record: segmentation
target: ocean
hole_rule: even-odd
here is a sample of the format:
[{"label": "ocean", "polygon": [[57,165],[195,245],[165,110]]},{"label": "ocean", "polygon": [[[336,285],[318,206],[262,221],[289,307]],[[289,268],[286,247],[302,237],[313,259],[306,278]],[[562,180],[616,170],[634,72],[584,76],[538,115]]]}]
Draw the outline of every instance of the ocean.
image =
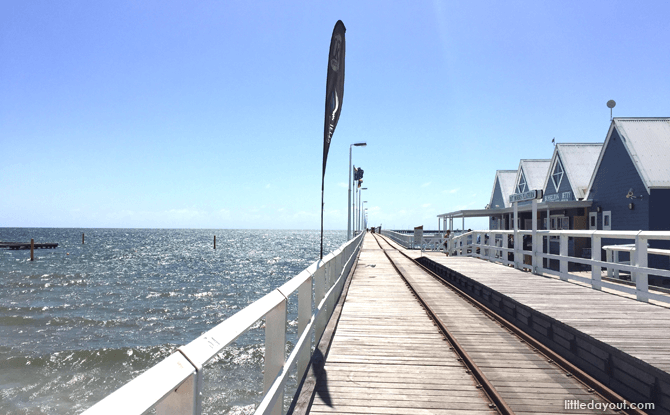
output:
[{"label": "ocean", "polygon": [[[69,414],[80,413],[176,350],[299,273],[319,258],[319,231],[281,230],[99,229],[70,229],[0,228],[0,242],[56,242],[59,248],[35,250],[35,262],[29,261],[30,251],[0,249],[0,414]],[[203,414],[250,414],[261,400],[264,344],[264,331],[260,320],[251,330],[229,346],[206,367],[203,398]],[[324,255],[346,242],[346,231],[325,231],[324,236]],[[287,337],[290,351],[296,337],[297,300],[291,296],[288,306],[289,321]],[[291,401],[296,382],[294,373],[287,387],[285,402]],[[218,245],[213,249],[214,234]],[[85,236],[85,244],[81,243],[82,232]]]}]

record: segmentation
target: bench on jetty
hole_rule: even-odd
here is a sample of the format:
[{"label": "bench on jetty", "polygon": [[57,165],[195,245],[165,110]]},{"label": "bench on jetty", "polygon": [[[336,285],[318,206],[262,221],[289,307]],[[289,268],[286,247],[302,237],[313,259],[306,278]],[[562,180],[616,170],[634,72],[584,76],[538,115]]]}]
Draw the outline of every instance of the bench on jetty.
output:
[{"label": "bench on jetty", "polygon": [[[0,248],[3,248],[15,250],[27,250],[31,249],[31,243],[29,242],[25,243],[21,242],[0,242]],[[35,249],[53,249],[57,247],[59,243],[35,243],[34,246]]]}]

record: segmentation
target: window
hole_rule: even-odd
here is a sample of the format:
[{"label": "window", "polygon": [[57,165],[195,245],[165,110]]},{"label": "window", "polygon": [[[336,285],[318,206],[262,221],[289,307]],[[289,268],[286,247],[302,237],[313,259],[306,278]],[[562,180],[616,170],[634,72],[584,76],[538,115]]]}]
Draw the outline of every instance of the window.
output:
[{"label": "window", "polygon": [[562,164],[559,158],[557,158],[557,162],[551,177],[556,191],[557,193],[560,186],[562,179],[564,175],[564,172]]},{"label": "window", "polygon": [[590,212],[589,215],[589,229],[592,230],[596,230],[597,228],[597,212]]},{"label": "window", "polygon": [[611,230],[611,211],[603,211],[603,230]]},{"label": "window", "polygon": [[[565,216],[559,215],[552,215],[550,218],[550,222],[551,230],[560,230],[565,229],[565,230],[569,229],[569,218]],[[554,235],[550,236],[550,240],[558,240],[559,236]]]},{"label": "window", "polygon": [[517,193],[523,193],[527,191],[527,185],[525,177],[522,170],[520,175],[519,180],[517,187]]}]

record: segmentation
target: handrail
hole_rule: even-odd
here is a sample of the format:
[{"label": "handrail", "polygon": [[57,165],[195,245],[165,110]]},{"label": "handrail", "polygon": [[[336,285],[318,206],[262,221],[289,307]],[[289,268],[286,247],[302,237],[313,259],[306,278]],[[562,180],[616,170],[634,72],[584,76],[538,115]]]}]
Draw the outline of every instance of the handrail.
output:
[{"label": "handrail", "polygon": [[386,236],[408,249],[416,249],[440,251],[444,251],[443,244],[445,240],[441,233],[431,234],[424,234],[420,244],[416,244],[413,234],[406,234],[388,230],[382,230],[382,235]]},{"label": "handrail", "polygon": [[414,242],[414,238],[413,234],[405,234],[393,231],[386,230],[382,230],[382,235],[387,236],[404,247],[407,248],[412,248]]},{"label": "handrail", "polygon": [[[448,251],[450,255],[471,256],[506,265],[511,265],[519,269],[527,269],[539,275],[547,274],[554,275],[565,281],[572,280],[589,284],[595,289],[600,290],[604,287],[636,296],[637,300],[647,302],[651,299],[670,304],[670,296],[657,294],[649,291],[648,278],[650,274],[666,277],[670,277],[670,270],[648,267],[648,255],[661,255],[670,256],[670,249],[648,248],[650,240],[670,240],[670,231],[611,231],[589,230],[489,230],[487,231],[473,231],[448,239]],[[568,241],[570,237],[591,239],[591,258],[582,258],[568,255]],[[618,277],[620,271],[630,271],[636,289],[602,280],[601,268],[606,268],[608,276]],[[591,277],[587,278],[567,272],[569,262],[591,266]],[[542,241],[544,237],[557,237],[559,244],[559,254],[544,253]],[[623,246],[611,245],[601,246],[602,239],[623,239],[636,241],[633,245]],[[542,259],[559,260],[559,272],[543,267]],[[618,251],[631,251],[631,264],[618,262]],[[525,235],[531,238],[531,250],[524,250],[520,241]],[[518,236],[518,243],[510,245],[510,235],[514,239],[515,232]],[[600,249],[606,250],[606,261],[602,260]],[[539,240],[537,244],[532,241],[534,233]],[[508,259],[508,254],[512,256],[512,260]],[[532,260],[524,262],[524,258]]]},{"label": "handrail", "polygon": [[[284,387],[289,371],[293,364],[297,364],[299,379],[306,370],[311,356],[312,331],[317,342],[321,337],[361,246],[365,233],[361,233],[321,260],[315,262],[283,285],[251,304],[200,336],[103,399],[83,413],[87,415],[112,414],[140,415],[155,407],[158,415],[186,414],[199,415],[202,411],[202,384],[205,365],[227,346],[252,327],[259,320],[265,316],[265,348],[264,397],[256,410],[258,414],[282,414]],[[287,316],[286,309],[288,296],[298,293],[298,341],[289,357],[285,361]],[[312,297],[318,306],[312,311]]]}]

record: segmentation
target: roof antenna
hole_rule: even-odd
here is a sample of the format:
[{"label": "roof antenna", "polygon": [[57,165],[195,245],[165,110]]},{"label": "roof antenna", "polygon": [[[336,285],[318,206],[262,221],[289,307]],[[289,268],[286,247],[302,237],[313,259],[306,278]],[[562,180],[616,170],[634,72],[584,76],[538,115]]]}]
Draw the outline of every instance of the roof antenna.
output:
[{"label": "roof antenna", "polygon": [[607,107],[610,108],[610,120],[611,122],[613,118],[612,115],[612,109],[615,107],[616,103],[614,100],[609,100],[607,103]]}]

